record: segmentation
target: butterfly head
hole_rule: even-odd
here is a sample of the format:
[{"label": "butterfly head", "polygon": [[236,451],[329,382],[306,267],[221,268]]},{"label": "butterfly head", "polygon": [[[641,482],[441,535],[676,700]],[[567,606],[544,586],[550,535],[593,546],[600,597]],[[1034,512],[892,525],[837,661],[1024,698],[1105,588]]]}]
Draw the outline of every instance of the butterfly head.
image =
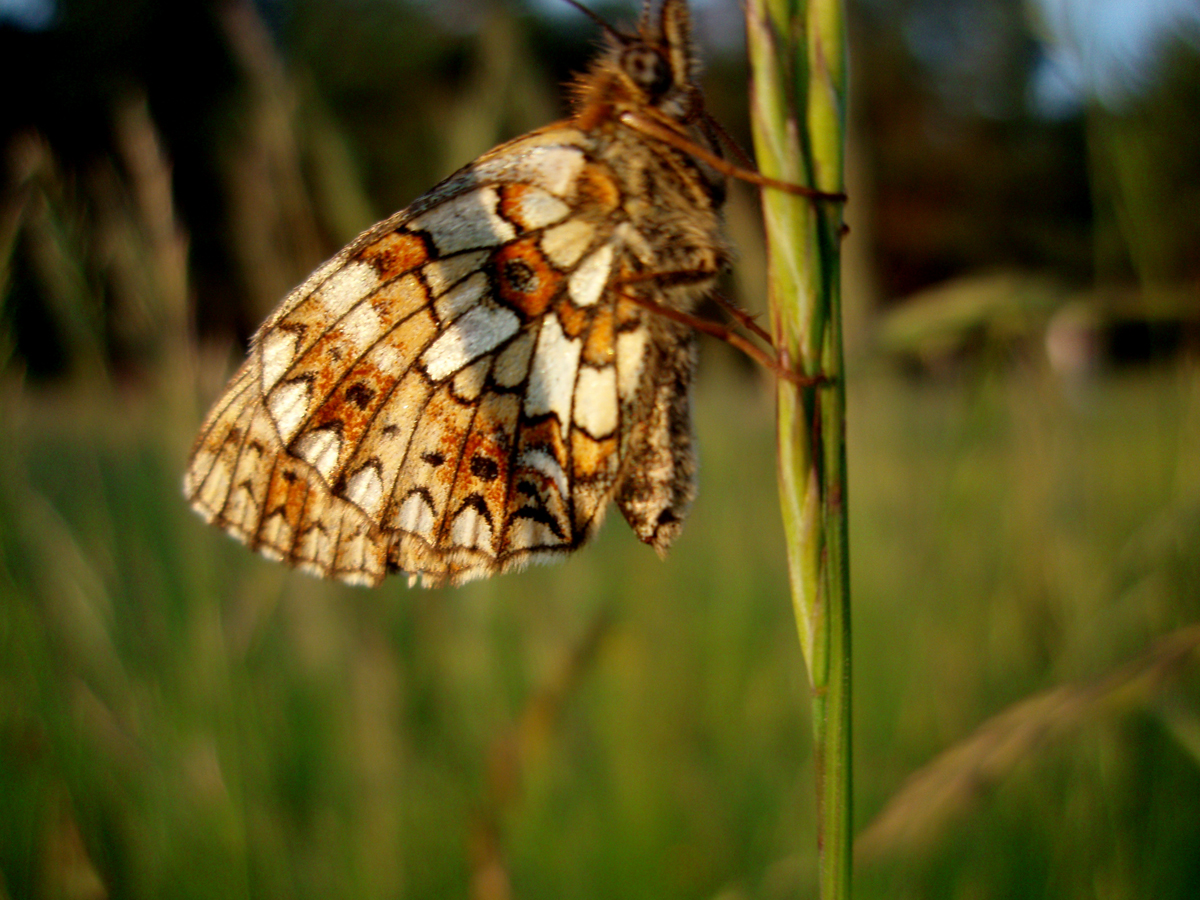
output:
[{"label": "butterfly head", "polygon": [[660,4],[647,0],[636,34],[625,34],[609,26],[589,11],[572,0],[566,0],[587,13],[602,25],[608,38],[609,49],[580,80],[578,93],[581,107],[586,108],[593,104],[602,104],[613,110],[654,108],[669,117],[681,121],[692,120],[702,109],[702,98],[696,83],[698,64],[692,41],[689,13],[686,0],[665,0]]}]

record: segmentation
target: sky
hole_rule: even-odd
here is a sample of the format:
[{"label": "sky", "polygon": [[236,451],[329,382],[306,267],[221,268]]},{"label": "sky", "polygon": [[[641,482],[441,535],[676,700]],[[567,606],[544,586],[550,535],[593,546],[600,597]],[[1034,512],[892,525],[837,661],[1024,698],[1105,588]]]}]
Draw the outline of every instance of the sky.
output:
[{"label": "sky", "polygon": [[52,22],[55,10],[54,0],[0,0],[0,23],[10,23],[27,30],[40,30],[49,26]]},{"label": "sky", "polygon": [[[1044,56],[1034,78],[1032,102],[1036,111],[1052,117],[1073,115],[1090,99],[1119,110],[1151,85],[1159,73],[1162,51],[1171,39],[1181,37],[1200,48],[1200,0],[1028,0],[1036,31],[1044,42]],[[53,26],[56,0],[0,0],[0,21],[35,31]],[[531,0],[537,8],[559,15],[579,14],[561,0]],[[693,0],[693,6],[709,8],[706,16],[718,15],[724,0]],[[727,0],[727,5],[736,12],[738,3]]]},{"label": "sky", "polygon": [[1181,38],[1200,48],[1200,2],[1196,0],[1032,0],[1031,4],[1039,20],[1035,27],[1045,40],[1043,64],[1034,77],[1035,106],[1047,114],[1069,114],[1089,97],[1118,111],[1156,81],[1164,51],[1171,40]]}]

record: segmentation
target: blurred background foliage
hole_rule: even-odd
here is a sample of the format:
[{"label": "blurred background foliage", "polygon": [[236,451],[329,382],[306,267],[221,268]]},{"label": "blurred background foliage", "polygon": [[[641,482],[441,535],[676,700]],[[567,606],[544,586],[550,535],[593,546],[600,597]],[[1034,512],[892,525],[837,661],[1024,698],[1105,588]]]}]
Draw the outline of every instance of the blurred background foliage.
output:
[{"label": "blurred background foliage", "polygon": [[[702,493],[678,547],[663,564],[616,523],[567,564],[448,591],[408,590],[398,578],[372,593],[319,582],[255,557],[190,514],[178,484],[193,433],[257,324],[291,286],[343,243],[494,143],[560,116],[564,84],[592,53],[596,28],[565,4],[379,0],[3,0],[0,28],[0,420],[0,898],[601,897],[787,898],[812,896],[815,864],[806,687],[790,613],[774,488],[773,415],[766,378],[722,345],[707,342],[695,404],[703,458]],[[852,0],[853,110],[846,266],[849,311],[851,512],[855,606],[858,892],[861,897],[1193,897],[1200,893],[1200,677],[1194,657],[1200,611],[1200,15],[1189,0]],[[736,3],[696,3],[711,111],[745,144],[745,71]],[[726,289],[750,310],[762,310],[762,252],[754,194],[735,187],[728,214],[739,257]],[[629,4],[597,5],[613,21],[629,21]]]}]

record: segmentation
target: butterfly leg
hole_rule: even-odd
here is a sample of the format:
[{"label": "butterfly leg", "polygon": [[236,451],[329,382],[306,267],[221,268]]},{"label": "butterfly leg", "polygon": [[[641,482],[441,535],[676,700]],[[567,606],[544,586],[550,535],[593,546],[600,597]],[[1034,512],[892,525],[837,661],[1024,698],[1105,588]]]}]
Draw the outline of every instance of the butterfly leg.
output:
[{"label": "butterfly leg", "polygon": [[844,203],[848,196],[842,192],[829,192],[768,177],[757,172],[737,166],[698,144],[689,137],[679,131],[679,126],[648,110],[644,113],[627,111],[619,115],[619,121],[627,126],[695,157],[725,175],[762,187],[773,189],[823,202]]},{"label": "butterfly leg", "polygon": [[718,291],[709,296],[716,303],[728,314],[735,319],[744,327],[762,340],[774,349],[774,343],[771,337],[757,322],[756,317],[742,309],[732,301],[722,296]]},{"label": "butterfly leg", "polygon": [[[801,387],[820,386],[828,382],[824,376],[806,376],[782,365],[779,360],[725,325],[657,303],[651,299],[631,294],[624,294],[626,299],[660,316],[722,340],[744,353],[775,374]],[[756,333],[761,330],[755,326]]]}]

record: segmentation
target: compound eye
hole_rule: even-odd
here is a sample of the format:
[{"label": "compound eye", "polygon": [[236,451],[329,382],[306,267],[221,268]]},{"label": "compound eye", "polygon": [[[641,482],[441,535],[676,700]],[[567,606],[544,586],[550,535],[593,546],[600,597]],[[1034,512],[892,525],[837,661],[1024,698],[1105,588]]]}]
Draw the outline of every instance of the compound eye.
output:
[{"label": "compound eye", "polygon": [[657,51],[643,47],[628,49],[622,59],[622,67],[632,80],[636,83],[652,98],[660,97],[670,89],[673,82],[669,64]]}]

